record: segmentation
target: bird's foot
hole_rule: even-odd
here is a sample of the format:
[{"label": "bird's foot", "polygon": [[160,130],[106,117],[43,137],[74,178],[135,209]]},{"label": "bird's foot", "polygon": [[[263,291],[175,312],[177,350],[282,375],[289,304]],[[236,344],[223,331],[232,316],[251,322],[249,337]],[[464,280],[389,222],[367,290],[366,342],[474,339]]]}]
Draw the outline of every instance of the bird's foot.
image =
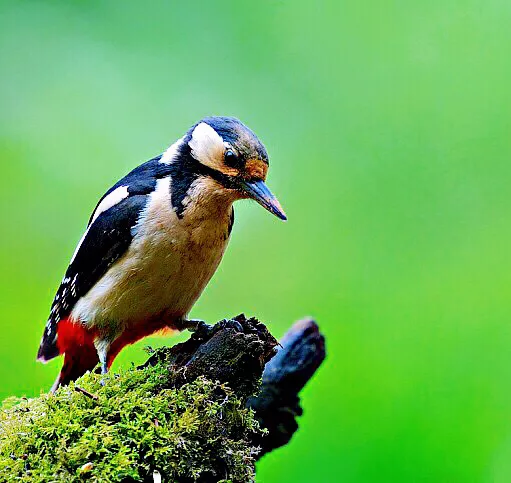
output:
[{"label": "bird's foot", "polygon": [[102,376],[100,380],[100,384],[101,386],[105,386],[106,384],[107,377],[105,377],[108,373],[108,366],[106,360],[105,360],[101,362],[101,374]]},{"label": "bird's foot", "polygon": [[199,319],[191,319],[189,320],[183,320],[179,321],[176,325],[179,330],[188,330],[191,332],[203,331],[211,326],[204,321]]}]

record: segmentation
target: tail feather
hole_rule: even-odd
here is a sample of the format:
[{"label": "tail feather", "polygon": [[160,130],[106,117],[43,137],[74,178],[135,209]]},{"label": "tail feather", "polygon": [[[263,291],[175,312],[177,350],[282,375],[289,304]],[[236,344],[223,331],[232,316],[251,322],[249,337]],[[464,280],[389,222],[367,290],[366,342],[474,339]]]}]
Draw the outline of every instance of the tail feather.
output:
[{"label": "tail feather", "polygon": [[57,344],[57,327],[54,322],[50,319],[47,323],[42,337],[37,356],[37,360],[43,363],[45,363],[52,359],[56,357],[61,353]]},{"label": "tail feather", "polygon": [[44,340],[42,340],[37,355],[37,361],[45,363],[58,356],[60,352],[56,344],[57,343],[49,344],[45,344]]}]

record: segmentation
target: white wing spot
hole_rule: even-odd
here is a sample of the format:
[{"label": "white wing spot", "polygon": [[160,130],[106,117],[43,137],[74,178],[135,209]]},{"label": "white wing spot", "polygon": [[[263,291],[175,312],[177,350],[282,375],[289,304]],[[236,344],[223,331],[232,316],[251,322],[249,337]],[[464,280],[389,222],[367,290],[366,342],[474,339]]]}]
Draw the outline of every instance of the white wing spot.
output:
[{"label": "white wing spot", "polygon": [[91,224],[104,212],[116,205],[129,196],[128,190],[128,186],[120,186],[110,193],[100,202],[95,211],[92,219]]},{"label": "white wing spot", "polygon": [[[97,218],[104,212],[116,205],[129,196],[128,190],[128,186],[120,186],[105,197],[100,203],[94,212],[93,217],[89,226],[81,238],[77,246],[71,259],[70,264],[73,263],[80,248],[88,233],[90,228]],[[64,278],[63,283],[67,283],[72,279],[68,278]]]}]

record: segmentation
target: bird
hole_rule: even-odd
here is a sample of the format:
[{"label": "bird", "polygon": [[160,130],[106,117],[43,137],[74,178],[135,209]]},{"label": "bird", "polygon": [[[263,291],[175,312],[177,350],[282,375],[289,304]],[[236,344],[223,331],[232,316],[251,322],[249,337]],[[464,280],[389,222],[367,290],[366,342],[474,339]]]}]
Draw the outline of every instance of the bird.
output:
[{"label": "bird", "polygon": [[214,116],[203,118],[161,154],[135,168],[111,187],[99,201],[77,246],[54,298],[38,351],[37,360],[44,363],[60,355],[65,356],[62,368],[51,389],[52,393],[100,365],[101,374],[106,374],[115,358],[124,347],[156,332],[194,330],[198,321],[188,320],[188,314],[218,267],[230,238],[234,220],[233,202],[242,199],[252,199],[284,222],[287,218],[279,202],[265,184],[269,163],[266,148],[251,129],[234,117]]}]

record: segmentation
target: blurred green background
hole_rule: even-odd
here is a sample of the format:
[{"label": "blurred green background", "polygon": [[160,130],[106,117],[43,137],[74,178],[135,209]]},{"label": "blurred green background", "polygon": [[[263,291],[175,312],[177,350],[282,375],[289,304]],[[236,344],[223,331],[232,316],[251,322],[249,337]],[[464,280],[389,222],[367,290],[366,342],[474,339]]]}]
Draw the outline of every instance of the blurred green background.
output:
[{"label": "blurred green background", "polygon": [[[155,2],[1,1],[0,6],[0,232],[0,399],[13,394],[33,396],[48,389],[59,370],[60,360],[43,367],[34,359],[52,298],[96,201],[109,186],[137,164],[161,152],[203,115],[236,115],[257,132],[271,153],[269,184],[290,216],[285,225],[254,204],[239,202],[232,241],[221,266],[191,315],[211,321],[242,312],[262,318],[279,337],[294,320],[308,314],[315,316],[327,338],[328,360],[303,392],[304,415],[292,443],[264,458],[258,466],[258,482],[338,481],[351,482],[511,482],[511,162],[511,5],[501,0],[361,1]],[[176,341],[151,338],[124,351],[115,367],[144,360],[143,346]]]}]

